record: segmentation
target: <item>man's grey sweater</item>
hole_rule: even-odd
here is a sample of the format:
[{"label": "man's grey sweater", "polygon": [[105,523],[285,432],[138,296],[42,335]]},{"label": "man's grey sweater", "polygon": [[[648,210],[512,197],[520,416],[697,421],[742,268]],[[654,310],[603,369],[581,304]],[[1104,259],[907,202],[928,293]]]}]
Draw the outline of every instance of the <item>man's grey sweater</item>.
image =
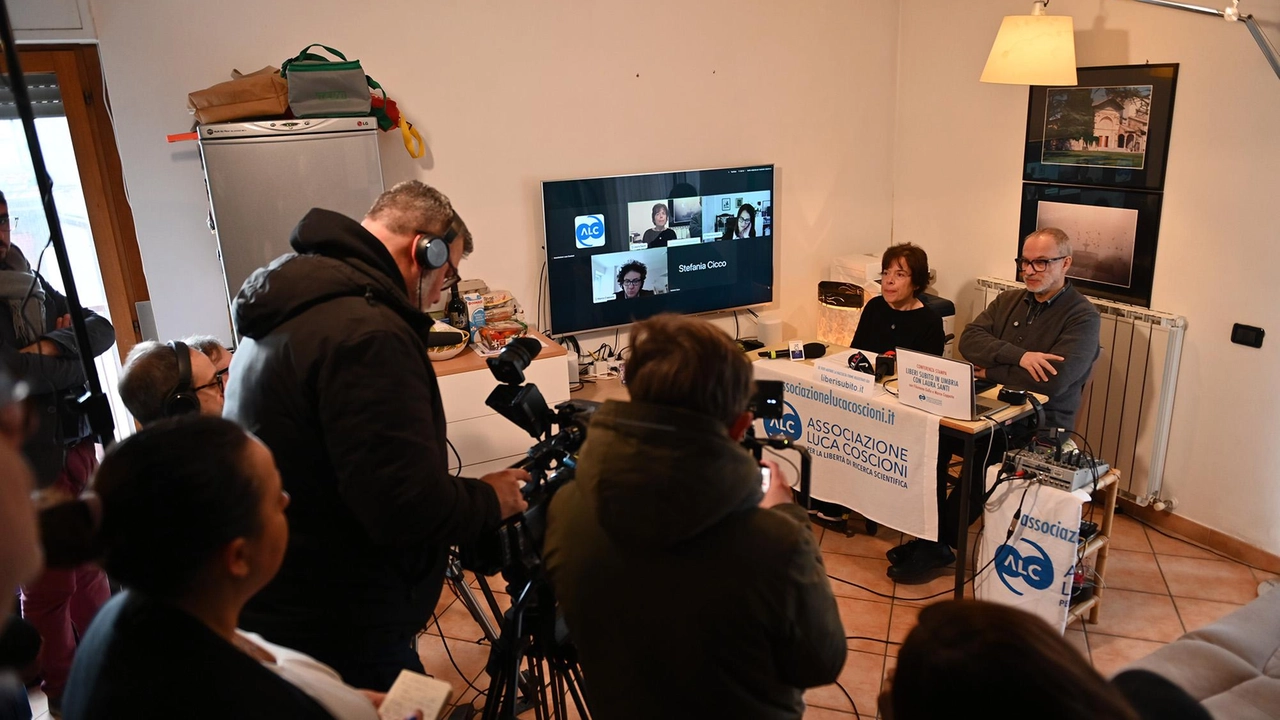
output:
[{"label": "man's grey sweater", "polygon": [[[986,370],[988,379],[1016,389],[1023,389],[1047,395],[1050,400],[1044,405],[1046,426],[1072,429],[1084,386],[1099,352],[1100,315],[1096,308],[1068,282],[1063,292],[1053,298],[1036,314],[1031,312],[1036,297],[1024,289],[1007,291],[999,295],[965,330],[959,344],[960,351],[967,360]],[[1059,355],[1064,361],[1050,361],[1057,373],[1044,382],[1037,381],[1018,363],[1027,351]]]}]

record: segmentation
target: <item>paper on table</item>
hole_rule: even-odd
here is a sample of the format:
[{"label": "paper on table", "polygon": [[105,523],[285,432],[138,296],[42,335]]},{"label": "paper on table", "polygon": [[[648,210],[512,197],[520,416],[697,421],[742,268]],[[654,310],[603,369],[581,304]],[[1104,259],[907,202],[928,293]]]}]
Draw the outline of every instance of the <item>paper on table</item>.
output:
[{"label": "paper on table", "polygon": [[382,720],[403,720],[421,709],[424,720],[436,720],[441,715],[451,698],[453,690],[450,684],[413,671],[402,670],[387,694],[378,712]]}]

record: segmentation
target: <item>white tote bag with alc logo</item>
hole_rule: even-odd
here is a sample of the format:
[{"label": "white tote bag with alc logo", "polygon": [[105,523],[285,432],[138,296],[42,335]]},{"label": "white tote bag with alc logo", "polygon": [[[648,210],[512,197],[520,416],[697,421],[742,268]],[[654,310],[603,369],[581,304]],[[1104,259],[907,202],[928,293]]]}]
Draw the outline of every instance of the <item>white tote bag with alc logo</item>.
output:
[{"label": "white tote bag with alc logo", "polygon": [[[978,599],[1010,605],[1039,616],[1060,632],[1065,631],[1077,555],[1082,502],[1081,498],[1054,487],[1024,480],[1001,483],[987,503],[984,514],[984,529],[976,567],[985,569],[975,581],[975,595]],[[988,489],[994,482],[999,467],[990,468],[987,478]]]}]

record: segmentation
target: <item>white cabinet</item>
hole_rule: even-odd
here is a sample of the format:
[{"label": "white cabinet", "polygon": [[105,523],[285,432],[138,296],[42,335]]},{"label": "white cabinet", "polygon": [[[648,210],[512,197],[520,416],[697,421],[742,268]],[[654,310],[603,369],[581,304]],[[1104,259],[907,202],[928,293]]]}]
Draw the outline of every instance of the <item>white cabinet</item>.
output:
[{"label": "white cabinet", "polygon": [[[469,349],[455,358],[435,364],[447,423],[447,434],[462,460],[462,476],[475,477],[511,465],[523,457],[537,440],[484,404],[491,391],[500,384],[490,372],[484,360]],[[570,399],[566,353],[564,348],[532,331],[529,336],[538,339],[544,348],[524,371],[527,383],[536,384],[550,408]],[[457,458],[450,455],[450,470],[454,471],[458,466]]]}]

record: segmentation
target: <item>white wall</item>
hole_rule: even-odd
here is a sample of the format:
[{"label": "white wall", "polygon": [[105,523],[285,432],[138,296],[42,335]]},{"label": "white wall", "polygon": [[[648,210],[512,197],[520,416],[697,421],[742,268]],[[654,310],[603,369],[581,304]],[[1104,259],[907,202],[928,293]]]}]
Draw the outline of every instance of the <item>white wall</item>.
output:
[{"label": "white wall", "polygon": [[[1152,307],[1185,315],[1188,321],[1163,491],[1179,500],[1178,514],[1280,553],[1280,444],[1274,439],[1280,429],[1280,305],[1274,296],[1280,252],[1276,249],[1280,223],[1280,84],[1243,25],[1126,0],[1053,0],[1049,12],[1074,17],[1079,66],[1176,62],[1181,64],[1176,93]],[[1028,0],[903,0],[901,10],[897,133],[894,186],[894,240],[923,244],[939,271],[941,294],[958,299],[961,324],[971,316],[972,278],[981,275],[1010,276],[1017,245],[1022,159],[1028,88],[977,83],[1002,15],[1028,13]],[[1240,8],[1260,18],[1273,42],[1280,42],[1280,0],[1247,0]],[[1234,321],[1260,326],[1274,333],[1261,350],[1229,343]]]},{"label": "white wall", "polygon": [[477,250],[462,271],[513,291],[531,308],[536,304],[542,240],[540,186],[542,180],[771,162],[777,165],[780,304],[788,320],[811,334],[815,286],[827,259],[853,245],[879,247],[889,240],[891,218],[891,167],[898,2],[831,0],[807,3],[803,12],[765,0],[706,1],[559,0],[551,3],[388,0],[356,6],[335,0],[315,0],[302,6],[229,0],[216,8],[189,0],[92,0],[119,143],[160,334],[165,337],[200,331],[228,335],[214,241],[205,226],[207,203],[195,143],[166,145],[163,135],[189,129],[186,93],[226,79],[232,67],[247,71],[283,61],[311,42],[322,41],[360,59],[420,129],[430,149],[423,161],[410,160],[396,134],[381,137],[386,184],[417,177],[449,194],[477,237]]}]

